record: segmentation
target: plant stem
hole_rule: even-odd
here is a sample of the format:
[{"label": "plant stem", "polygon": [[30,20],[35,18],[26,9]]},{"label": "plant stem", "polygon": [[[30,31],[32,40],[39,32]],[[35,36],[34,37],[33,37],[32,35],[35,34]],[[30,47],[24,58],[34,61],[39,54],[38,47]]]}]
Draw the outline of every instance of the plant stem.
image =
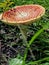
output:
[{"label": "plant stem", "polygon": [[23,38],[23,41],[27,44],[26,36],[25,35],[23,31],[21,26],[18,24],[17,23],[18,28],[19,28]]}]

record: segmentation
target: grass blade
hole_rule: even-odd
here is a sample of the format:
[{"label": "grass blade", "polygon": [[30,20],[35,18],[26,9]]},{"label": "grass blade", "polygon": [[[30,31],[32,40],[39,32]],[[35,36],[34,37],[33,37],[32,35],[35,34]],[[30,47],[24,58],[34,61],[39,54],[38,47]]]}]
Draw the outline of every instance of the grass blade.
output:
[{"label": "grass blade", "polygon": [[38,30],[38,32],[33,36],[29,42],[29,48],[30,46],[38,36],[42,33],[44,29],[42,28],[43,29]]}]

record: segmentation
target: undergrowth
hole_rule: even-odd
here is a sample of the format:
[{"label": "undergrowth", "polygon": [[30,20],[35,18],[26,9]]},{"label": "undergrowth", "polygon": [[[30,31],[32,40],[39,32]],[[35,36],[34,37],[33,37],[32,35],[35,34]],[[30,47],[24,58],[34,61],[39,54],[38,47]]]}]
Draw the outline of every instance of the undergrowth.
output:
[{"label": "undergrowth", "polygon": [[[13,26],[7,25],[3,23],[0,21],[0,44],[1,54],[0,52],[1,59],[3,59],[8,63],[6,64],[13,65],[49,65],[49,14],[48,16],[49,12],[49,1],[47,0],[28,0],[30,1],[26,0],[4,0],[0,1],[0,13],[3,12],[3,13],[13,7],[18,5],[33,4],[39,4],[45,7],[46,11],[45,15],[39,20],[34,23],[33,23],[29,25],[21,25]],[[12,57],[8,55],[8,59],[7,56],[7,54],[3,51],[7,51],[6,50],[2,51],[2,46],[1,48],[2,43],[3,45],[6,44],[6,46],[10,47],[14,52],[15,54],[11,54],[11,56],[12,55]],[[14,47],[18,47],[16,46],[20,47],[21,50],[20,52],[19,49],[20,48],[16,48]],[[21,49],[22,46],[24,48]],[[10,54],[11,53],[12,52],[8,53]],[[0,63],[3,64],[3,62]],[[13,58],[13,55],[15,55],[14,56]]]}]

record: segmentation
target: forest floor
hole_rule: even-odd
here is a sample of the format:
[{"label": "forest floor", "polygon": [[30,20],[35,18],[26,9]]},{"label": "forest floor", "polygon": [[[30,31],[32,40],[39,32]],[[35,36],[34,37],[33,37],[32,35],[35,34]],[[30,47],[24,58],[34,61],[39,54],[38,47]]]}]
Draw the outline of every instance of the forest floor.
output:
[{"label": "forest floor", "polygon": [[[22,60],[24,58],[24,55],[25,55],[25,49],[27,48],[26,45],[23,40],[22,35],[18,27],[17,26],[11,26],[11,25],[8,25],[1,22],[0,20],[0,49],[2,50],[0,51],[0,63],[1,65],[8,65],[8,61],[10,61],[10,64],[9,65],[22,65],[20,62],[17,64],[16,62],[18,62],[19,59],[21,59]],[[36,38],[35,41],[31,44],[30,49],[28,49],[27,56],[25,60],[25,64],[23,64],[23,65],[49,65],[49,29],[44,30],[42,33]],[[42,28],[43,24],[46,24],[47,22],[49,22],[49,0],[10,0],[13,1],[15,3],[12,5],[12,8],[13,6],[18,6],[18,5],[26,5],[26,4],[39,4],[39,5],[42,5],[45,9],[46,10],[45,15],[41,19],[34,23],[31,24],[30,25],[22,25],[22,28],[24,28],[24,33],[26,31],[27,41],[30,41],[33,35],[34,36],[38,30],[40,30]],[[17,58],[16,62],[14,62],[14,60],[13,61],[14,63],[16,63],[16,64],[12,64],[12,61],[10,61],[10,59],[14,59]],[[1,11],[1,9],[0,10]],[[30,51],[32,51],[30,52]],[[3,0],[2,0],[3,1]],[[1,1],[0,1],[1,2]]]}]

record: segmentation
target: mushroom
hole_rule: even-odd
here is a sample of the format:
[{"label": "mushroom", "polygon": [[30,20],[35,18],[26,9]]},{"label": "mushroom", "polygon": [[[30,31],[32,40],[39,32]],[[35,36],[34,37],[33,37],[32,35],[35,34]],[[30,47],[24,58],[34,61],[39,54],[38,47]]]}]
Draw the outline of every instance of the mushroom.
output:
[{"label": "mushroom", "polygon": [[[44,15],[45,12],[45,8],[39,5],[34,4],[34,5],[22,5],[22,6],[17,6],[1,14],[0,14],[0,20],[3,21],[4,23],[10,24],[10,25],[17,25],[21,32],[23,37],[24,43],[26,43],[26,46],[28,42],[27,43],[26,36],[25,36],[24,32],[21,27],[20,24],[29,24],[40,18]],[[33,56],[34,59],[35,61],[35,57]],[[29,47],[27,46],[29,48]],[[30,50],[30,49],[29,49]],[[30,52],[31,52],[31,51]]]},{"label": "mushroom", "polygon": [[13,25],[22,24],[29,24],[33,22],[43,16],[45,12],[45,8],[39,5],[33,4],[35,5],[28,5],[16,6],[13,8],[1,14],[0,15],[1,22],[2,21],[5,23]]}]

